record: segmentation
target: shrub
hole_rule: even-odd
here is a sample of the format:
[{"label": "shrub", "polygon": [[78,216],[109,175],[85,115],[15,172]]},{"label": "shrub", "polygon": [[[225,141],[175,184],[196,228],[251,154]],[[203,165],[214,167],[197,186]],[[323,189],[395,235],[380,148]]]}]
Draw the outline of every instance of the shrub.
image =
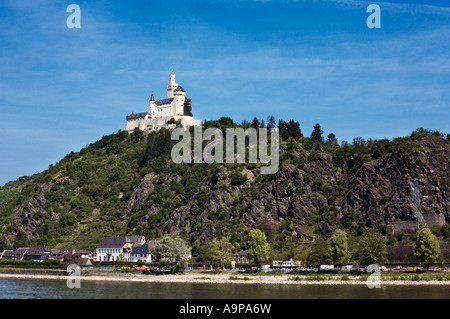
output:
[{"label": "shrub", "polygon": [[231,184],[237,186],[238,186],[246,182],[247,182],[247,176],[243,174],[236,170],[233,170],[228,176],[231,180]]}]

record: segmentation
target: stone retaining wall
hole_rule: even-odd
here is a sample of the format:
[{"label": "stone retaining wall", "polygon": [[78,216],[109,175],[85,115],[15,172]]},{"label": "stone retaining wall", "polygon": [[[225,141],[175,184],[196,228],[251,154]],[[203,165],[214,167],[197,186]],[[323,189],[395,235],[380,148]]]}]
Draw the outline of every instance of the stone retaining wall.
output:
[{"label": "stone retaining wall", "polygon": [[7,274],[28,275],[44,275],[63,276],[67,276],[69,273],[65,270],[46,270],[26,269],[0,269],[0,274]]}]

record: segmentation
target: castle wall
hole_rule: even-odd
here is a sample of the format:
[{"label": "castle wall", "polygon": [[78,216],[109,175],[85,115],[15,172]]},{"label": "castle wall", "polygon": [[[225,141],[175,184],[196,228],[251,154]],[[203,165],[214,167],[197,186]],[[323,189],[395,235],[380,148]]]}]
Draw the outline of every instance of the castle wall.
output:
[{"label": "castle wall", "polygon": [[442,226],[446,223],[445,218],[446,217],[442,214],[430,213],[423,213],[424,221],[425,226],[431,226],[435,225]]},{"label": "castle wall", "polygon": [[396,222],[388,224],[393,226],[393,233],[405,232],[405,233],[418,231],[416,230],[418,229],[418,225],[417,222]]},{"label": "castle wall", "polygon": [[130,132],[134,131],[135,128],[138,128],[142,130],[145,130],[147,121],[148,121],[150,117],[148,113],[143,116],[137,117],[139,116],[130,115],[132,116],[127,116],[126,129],[126,130]]},{"label": "castle wall", "polygon": [[172,104],[167,104],[169,105],[156,106],[155,113],[154,117],[168,117],[173,115],[172,108],[173,110]]}]

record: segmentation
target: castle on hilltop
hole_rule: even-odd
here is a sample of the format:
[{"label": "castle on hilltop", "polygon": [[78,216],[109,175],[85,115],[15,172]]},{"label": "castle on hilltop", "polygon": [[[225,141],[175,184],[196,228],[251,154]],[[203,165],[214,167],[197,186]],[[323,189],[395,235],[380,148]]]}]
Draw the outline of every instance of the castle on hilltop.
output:
[{"label": "castle on hilltop", "polygon": [[153,93],[152,93],[149,104],[149,112],[135,113],[126,116],[126,130],[131,133],[137,128],[145,132],[156,131],[162,128],[175,129],[178,121],[184,128],[188,128],[190,126],[199,125],[192,116],[191,109],[191,100],[186,97],[186,91],[175,82],[175,74],[171,73],[169,82],[167,85],[167,99],[155,100]]}]

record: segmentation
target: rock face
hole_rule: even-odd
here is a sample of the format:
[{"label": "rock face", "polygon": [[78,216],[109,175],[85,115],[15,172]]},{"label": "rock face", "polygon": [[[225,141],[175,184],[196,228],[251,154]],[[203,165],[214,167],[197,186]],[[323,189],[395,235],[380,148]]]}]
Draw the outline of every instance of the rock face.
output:
[{"label": "rock face", "polygon": [[404,146],[384,158],[364,164],[349,184],[349,190],[343,202],[343,207],[352,207],[359,213],[357,219],[366,222],[368,226],[378,227],[388,222],[401,221],[417,221],[422,225],[429,226],[437,224],[442,225],[450,220],[449,211],[449,184],[450,180],[449,155],[449,145],[444,140],[431,136],[417,141],[420,146],[419,150],[411,151],[405,150]]},{"label": "rock face", "polygon": [[338,227],[355,230],[360,226],[382,229],[389,222],[414,221],[423,226],[440,225],[450,222],[449,184],[450,180],[450,142],[441,137],[430,135],[413,140],[407,138],[390,142],[380,151],[382,143],[367,143],[359,152],[357,143],[348,148],[318,143],[308,144],[300,140],[280,143],[280,163],[278,173],[271,175],[261,175],[257,164],[226,165],[210,164],[175,164],[159,153],[152,158],[153,164],[140,164],[142,155],[148,150],[147,137],[134,134],[117,134],[106,137],[82,152],[68,156],[56,169],[46,171],[23,182],[17,181],[14,187],[21,190],[14,200],[0,202],[1,227],[5,238],[11,242],[15,240],[19,231],[24,231],[29,238],[56,238],[72,243],[95,242],[107,236],[123,233],[144,235],[148,238],[159,238],[165,235],[183,234],[204,243],[221,236],[234,236],[236,242],[246,229],[262,228],[269,237],[292,236],[296,238],[309,240],[316,237],[329,235]]},{"label": "rock face", "polygon": [[[320,235],[329,235],[337,226],[341,225],[343,216],[348,209],[354,209],[356,214],[351,222],[355,226],[362,222],[368,227],[380,228],[390,222],[407,221],[417,221],[421,226],[442,225],[450,221],[449,208],[449,143],[438,137],[429,136],[416,141],[415,147],[411,148],[401,143],[390,153],[378,159],[365,162],[356,173],[350,174],[346,163],[341,166],[333,164],[332,155],[320,149],[305,151],[300,145],[290,151],[292,156],[283,160],[277,173],[269,176],[260,176],[258,168],[246,168],[241,171],[247,176],[247,182],[239,186],[231,185],[228,176],[229,172],[225,166],[220,168],[203,187],[207,195],[203,211],[199,212],[197,201],[192,200],[169,215],[159,229],[161,234],[175,234],[184,228],[196,232],[201,240],[223,235],[229,234],[233,224],[240,220],[239,229],[259,227],[279,228],[283,221],[290,221],[291,230],[300,236],[308,237],[302,227],[311,223],[317,224]],[[147,176],[135,190],[126,207],[131,210],[134,205],[142,206],[152,190],[151,178]],[[293,164],[299,158],[306,164],[299,167]],[[284,143],[280,153],[288,152]],[[170,177],[166,177],[167,186],[172,181]],[[149,209],[149,216],[158,210]]]},{"label": "rock face", "polygon": [[134,205],[140,207],[144,204],[147,199],[147,196],[153,191],[154,187],[153,181],[154,182],[159,177],[153,174],[147,174],[147,176],[146,174],[137,188],[133,190],[133,192],[130,198],[127,202],[126,208],[127,212],[130,212]]}]

